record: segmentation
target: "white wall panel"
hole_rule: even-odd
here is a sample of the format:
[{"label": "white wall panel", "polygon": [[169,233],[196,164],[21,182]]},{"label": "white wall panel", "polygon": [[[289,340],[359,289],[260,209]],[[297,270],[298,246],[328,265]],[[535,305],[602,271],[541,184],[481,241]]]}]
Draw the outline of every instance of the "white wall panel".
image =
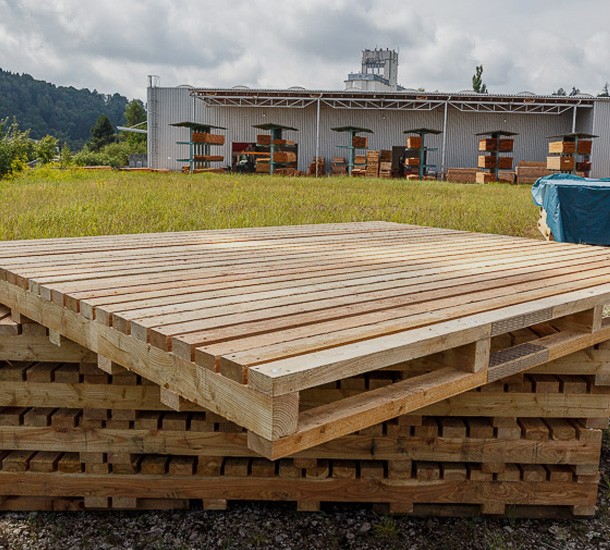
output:
[{"label": "white wall panel", "polygon": [[[173,122],[191,120],[227,127],[225,146],[217,149],[225,158],[225,164],[230,164],[231,142],[254,142],[259,131],[251,125],[271,122],[299,128],[299,132],[286,132],[286,137],[299,143],[299,169],[306,170],[315,155],[316,133],[316,103],[304,108],[228,107],[206,107],[202,100],[191,97],[188,88],[148,88],[150,138],[149,143],[149,166],[177,170],[182,165],[175,160],[188,156],[188,149],[174,142],[188,139],[188,130],[169,126]],[[478,138],[474,135],[480,132],[500,129],[516,132],[514,157],[516,165],[520,160],[541,161],[546,160],[548,136],[570,132],[572,128],[572,109],[561,115],[538,114],[473,112],[462,112],[450,106],[448,110],[448,124],[446,140],[446,167],[476,167]],[[328,163],[333,156],[345,156],[345,150],[335,146],[348,143],[347,135],[333,132],[332,127],[351,125],[366,127],[374,131],[369,137],[369,149],[389,149],[393,146],[404,144],[403,130],[420,127],[443,129],[444,106],[428,111],[369,110],[335,109],[321,103],[320,155],[326,157]],[[605,172],[609,175],[610,127],[610,102],[598,102],[594,110],[585,107],[578,110],[577,127],[579,131],[594,132],[607,136],[596,141],[594,153],[594,169],[596,173]],[[438,152],[430,153],[429,160],[440,167],[443,136],[427,136],[427,145],[439,148]]]}]

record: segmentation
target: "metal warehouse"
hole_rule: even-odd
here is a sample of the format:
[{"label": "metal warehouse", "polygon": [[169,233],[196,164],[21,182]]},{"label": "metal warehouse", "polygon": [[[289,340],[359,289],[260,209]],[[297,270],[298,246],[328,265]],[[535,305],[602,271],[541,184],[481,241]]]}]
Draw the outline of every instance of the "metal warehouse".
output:
[{"label": "metal warehouse", "polygon": [[435,149],[434,160],[441,177],[450,168],[471,168],[477,165],[477,134],[496,129],[515,133],[513,156],[514,164],[524,161],[546,161],[549,137],[576,132],[598,135],[592,146],[590,176],[595,177],[610,176],[610,99],[587,95],[567,96],[540,96],[525,92],[513,95],[479,94],[472,91],[453,93],[426,92],[385,85],[383,77],[373,74],[349,75],[344,91],[310,90],[298,87],[286,89],[253,89],[241,86],[228,89],[181,87],[159,87],[156,77],[150,77],[147,93],[148,109],[148,165],[152,168],[180,170],[184,164],[178,161],[185,156],[187,147],[179,142],[189,141],[189,129],[171,124],[187,121],[226,128],[224,144],[213,151],[224,158],[224,165],[229,165],[242,144],[254,143],[258,132],[253,126],[274,123],[299,130],[287,132],[286,137],[298,143],[298,169],[305,171],[315,157],[331,158],[344,154],[338,146],[344,145],[346,138],[332,128],[350,126],[370,129],[368,149],[390,149],[404,144],[404,131],[409,128],[434,128],[442,133],[427,136],[427,145]]}]

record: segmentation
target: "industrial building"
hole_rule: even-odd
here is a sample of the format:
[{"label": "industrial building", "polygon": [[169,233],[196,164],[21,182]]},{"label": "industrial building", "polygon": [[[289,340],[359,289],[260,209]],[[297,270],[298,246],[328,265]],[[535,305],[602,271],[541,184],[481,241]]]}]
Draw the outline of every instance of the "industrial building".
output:
[{"label": "industrial building", "polygon": [[178,160],[188,155],[189,129],[171,124],[188,121],[221,127],[226,141],[213,152],[223,158],[222,166],[230,165],[247,144],[254,144],[259,132],[253,125],[278,124],[297,129],[286,133],[285,137],[298,143],[298,169],[305,171],[315,157],[330,159],[344,154],[338,146],[346,146],[346,136],[331,130],[337,127],[353,126],[370,129],[368,148],[381,150],[405,145],[403,131],[410,128],[433,128],[443,133],[427,137],[427,146],[437,149],[428,159],[437,166],[434,174],[441,176],[450,168],[471,168],[477,165],[477,134],[498,129],[515,133],[513,157],[515,165],[522,161],[546,161],[549,137],[572,132],[590,133],[599,136],[593,141],[590,176],[595,177],[610,176],[610,99],[583,94],[572,96],[542,96],[527,92],[512,94],[479,94],[472,91],[432,92],[403,88],[397,84],[398,57],[396,52],[389,50],[364,50],[361,72],[348,75],[344,90],[313,90],[296,87],[285,89],[254,89],[243,86],[230,88],[160,87],[158,77],[150,77],[147,93],[148,109],[148,167],[180,170],[185,163]]}]

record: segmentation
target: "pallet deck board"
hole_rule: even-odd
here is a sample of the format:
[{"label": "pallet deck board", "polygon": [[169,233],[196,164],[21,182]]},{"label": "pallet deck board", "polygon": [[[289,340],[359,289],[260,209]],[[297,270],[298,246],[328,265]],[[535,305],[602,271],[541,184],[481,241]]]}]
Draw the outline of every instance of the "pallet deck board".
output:
[{"label": "pallet deck board", "polygon": [[[249,442],[267,456],[281,457],[281,447],[294,453],[422,407],[432,407],[446,398],[579,351],[610,338],[610,327],[600,319],[603,306],[610,302],[610,250],[603,248],[380,222],[351,223],[93,237],[0,243],[0,305],[0,323],[9,337],[15,337],[15,358],[36,360],[37,351],[27,352],[26,336],[10,316],[20,314],[48,328],[48,335],[28,336],[41,351],[56,343],[66,346],[66,358],[88,349],[101,366],[123,365],[160,386],[165,402],[179,408],[184,398],[250,430]],[[299,404],[299,392],[434,353],[439,364],[436,373],[339,399],[335,404],[303,410]],[[512,330],[552,321],[557,328],[526,349],[491,350],[492,339]]]}]

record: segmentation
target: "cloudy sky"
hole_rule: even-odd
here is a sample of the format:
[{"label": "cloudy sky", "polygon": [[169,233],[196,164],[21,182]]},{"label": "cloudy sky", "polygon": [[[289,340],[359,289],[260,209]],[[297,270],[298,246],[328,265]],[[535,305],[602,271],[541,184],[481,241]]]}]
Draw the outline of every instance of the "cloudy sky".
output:
[{"label": "cloudy sky", "polygon": [[560,87],[597,94],[610,78],[610,0],[510,0],[487,2],[464,0],[430,0],[414,2],[401,0],[0,0],[0,68],[14,72],[26,72],[38,79],[108,93],[119,92],[130,97],[146,98],[147,74],[159,75],[162,87],[186,84],[203,87],[231,87],[237,85],[276,88],[296,85],[319,89],[343,89],[347,73],[359,71],[361,49],[377,47],[399,49],[399,83],[406,87],[445,91],[469,89],[476,64],[484,64],[484,80],[490,92],[515,93],[526,90],[546,94]]}]

